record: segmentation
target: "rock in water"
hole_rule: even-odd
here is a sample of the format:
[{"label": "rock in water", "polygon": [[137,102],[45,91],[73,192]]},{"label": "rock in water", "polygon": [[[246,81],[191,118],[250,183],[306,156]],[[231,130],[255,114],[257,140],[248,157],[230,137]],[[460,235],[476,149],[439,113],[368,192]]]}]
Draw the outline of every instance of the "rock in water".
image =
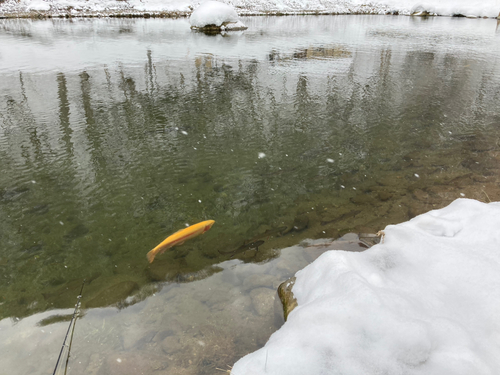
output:
[{"label": "rock in water", "polygon": [[289,314],[297,305],[297,301],[294,296],[292,290],[294,284],[296,279],[294,276],[281,284],[278,289],[278,294],[282,303],[283,307],[284,316],[285,322]]},{"label": "rock in water", "polygon": [[244,30],[248,28],[240,21],[234,8],[230,5],[221,2],[209,0],[203,3],[191,14],[190,20],[191,28],[202,31],[215,31],[217,32],[231,30]]}]

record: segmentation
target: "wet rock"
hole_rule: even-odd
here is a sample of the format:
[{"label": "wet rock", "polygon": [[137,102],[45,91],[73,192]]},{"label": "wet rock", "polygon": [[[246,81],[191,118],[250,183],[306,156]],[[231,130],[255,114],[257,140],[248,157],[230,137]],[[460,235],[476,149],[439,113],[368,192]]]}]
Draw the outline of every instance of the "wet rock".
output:
[{"label": "wet rock", "polygon": [[283,306],[283,311],[285,322],[288,316],[293,309],[297,306],[297,301],[294,296],[292,290],[293,286],[297,278],[294,276],[281,284],[278,289],[278,294]]},{"label": "wet rock", "polygon": [[125,299],[139,289],[138,284],[132,281],[122,281],[104,290],[99,294],[91,300],[85,303],[86,308],[98,307],[102,307],[111,305],[121,301]]},{"label": "wet rock", "polygon": [[248,276],[244,279],[243,284],[243,289],[246,290],[251,290],[260,287],[264,287],[271,288],[276,278],[275,276],[264,274],[256,274]]},{"label": "wet rock", "polygon": [[358,236],[360,242],[368,247],[368,248],[373,246],[379,243],[381,239],[379,235],[364,231],[366,232],[360,232]]},{"label": "wet rock", "polygon": [[267,288],[257,288],[250,291],[250,296],[252,301],[252,305],[257,314],[261,316],[271,316],[274,312],[274,301],[276,293],[274,290]]}]

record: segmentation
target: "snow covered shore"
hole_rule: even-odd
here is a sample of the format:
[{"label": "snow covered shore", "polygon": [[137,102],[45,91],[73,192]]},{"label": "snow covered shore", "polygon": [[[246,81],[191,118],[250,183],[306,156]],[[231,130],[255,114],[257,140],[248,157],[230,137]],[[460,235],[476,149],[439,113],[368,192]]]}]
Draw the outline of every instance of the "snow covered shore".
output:
[{"label": "snow covered shore", "polygon": [[275,375],[332,374],[354,375],[361,374],[496,374],[500,365],[500,295],[498,291],[500,281],[500,202],[486,204],[467,199],[458,199],[445,208],[428,212],[404,223],[386,227],[384,241],[361,253],[340,251],[330,251],[296,274],[297,279],[293,291],[299,305],[290,314],[284,326],[271,336],[265,347],[243,358],[234,365],[232,375],[271,374]]},{"label": "snow covered shore", "polygon": [[[235,7],[239,15],[255,15],[276,14],[280,15],[293,14],[375,14],[426,15],[484,17],[493,18],[500,15],[500,2],[496,0],[452,0],[432,1],[410,0],[374,0],[367,2],[360,0],[304,0],[300,1],[290,0],[224,0],[224,2]],[[204,1],[194,0],[0,0],[0,18],[28,17],[33,18],[56,17],[104,17],[108,16],[131,17],[177,17],[188,16]]]}]

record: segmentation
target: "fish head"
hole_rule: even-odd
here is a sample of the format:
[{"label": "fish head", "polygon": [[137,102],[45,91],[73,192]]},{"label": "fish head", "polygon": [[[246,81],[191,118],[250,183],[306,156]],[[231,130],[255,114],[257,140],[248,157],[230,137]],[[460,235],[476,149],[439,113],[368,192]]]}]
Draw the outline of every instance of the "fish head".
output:
[{"label": "fish head", "polygon": [[209,230],[215,222],[214,220],[207,220],[205,223],[205,227],[203,233]]}]

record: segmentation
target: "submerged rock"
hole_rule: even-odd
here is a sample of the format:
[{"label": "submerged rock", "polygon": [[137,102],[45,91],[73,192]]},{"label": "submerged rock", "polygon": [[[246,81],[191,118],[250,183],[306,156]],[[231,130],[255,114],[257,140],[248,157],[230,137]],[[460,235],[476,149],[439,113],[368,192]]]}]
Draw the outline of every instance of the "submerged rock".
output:
[{"label": "submerged rock", "polygon": [[263,288],[259,288],[253,289],[250,293],[250,295],[252,302],[253,307],[257,314],[261,316],[269,316],[273,314],[274,308],[274,302],[276,291],[271,289],[262,287]]}]

